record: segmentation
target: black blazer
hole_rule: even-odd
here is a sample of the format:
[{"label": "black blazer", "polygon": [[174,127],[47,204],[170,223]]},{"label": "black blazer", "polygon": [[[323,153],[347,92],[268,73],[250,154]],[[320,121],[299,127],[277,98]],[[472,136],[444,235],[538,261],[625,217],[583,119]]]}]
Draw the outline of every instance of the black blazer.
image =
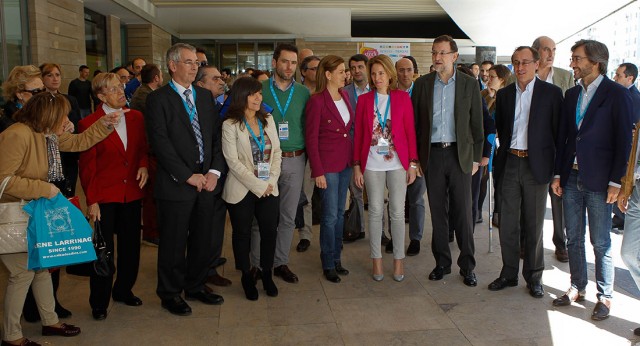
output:
[{"label": "black blazer", "polygon": [[575,158],[577,155],[579,168],[578,173],[582,183],[588,190],[596,192],[606,192],[609,182],[620,183],[625,172],[632,141],[632,104],[631,93],[624,87],[604,76],[587,108],[582,124],[578,131],[576,124],[576,109],[582,86],[578,85],[566,91],[559,129],[557,144],[558,148],[555,167],[556,174],[561,176],[561,187],[566,185]]},{"label": "black blazer", "polygon": [[[543,184],[550,183],[554,170],[556,147],[556,141],[560,116],[562,108],[562,91],[559,87],[536,78],[534,83],[528,125],[528,157],[531,170],[534,177],[538,183]],[[496,125],[501,144],[497,152],[496,161],[496,170],[502,177],[513,134],[516,100],[516,82],[509,85],[499,90],[496,97]]]},{"label": "black blazer", "polygon": [[[456,131],[458,159],[461,169],[464,173],[471,173],[473,162],[480,162],[482,155],[484,141],[482,103],[478,83],[476,79],[463,73],[456,72],[454,115]],[[414,109],[418,155],[422,168],[426,173],[431,145],[431,138],[433,118],[433,107],[434,85],[436,77],[436,71],[418,78],[415,82],[411,98]]]},{"label": "black blazer", "polygon": [[[199,151],[194,131],[190,123],[188,114],[182,101],[182,97],[167,84],[149,94],[146,101],[145,121],[149,143],[158,160],[158,169],[155,188],[155,198],[178,201],[194,199],[197,195],[197,189],[185,182],[194,173],[206,174],[211,168],[225,174],[225,164],[221,148],[221,123],[211,91],[192,85],[196,98],[196,105],[202,135],[204,143],[204,161],[201,168],[197,163],[199,156]],[[217,184],[213,194],[219,194],[222,189],[221,184]]]}]

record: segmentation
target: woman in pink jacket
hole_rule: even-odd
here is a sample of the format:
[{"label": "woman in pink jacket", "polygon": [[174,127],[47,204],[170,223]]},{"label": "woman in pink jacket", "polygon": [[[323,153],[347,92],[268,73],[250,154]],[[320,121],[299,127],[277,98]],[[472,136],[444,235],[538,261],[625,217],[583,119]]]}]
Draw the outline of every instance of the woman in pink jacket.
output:
[{"label": "woman in pink jacket", "polygon": [[397,81],[397,74],[393,63],[388,56],[380,55],[368,60],[367,69],[370,79],[371,92],[361,95],[356,110],[354,162],[354,178],[358,188],[366,184],[369,206],[369,224],[371,255],[373,262],[373,280],[380,281],[384,278],[381,254],[382,215],[385,187],[389,190],[390,226],[393,242],[394,270],[393,279],[401,282],[404,278],[403,262],[404,256],[404,204],[407,185],[415,181],[418,161],[413,107],[408,93],[396,89]]}]

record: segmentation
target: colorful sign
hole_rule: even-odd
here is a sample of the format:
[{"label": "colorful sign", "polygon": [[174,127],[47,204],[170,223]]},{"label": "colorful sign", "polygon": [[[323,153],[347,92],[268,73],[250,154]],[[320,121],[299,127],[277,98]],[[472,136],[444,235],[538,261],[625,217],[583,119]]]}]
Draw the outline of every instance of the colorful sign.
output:
[{"label": "colorful sign", "polygon": [[383,54],[388,56],[395,62],[405,56],[410,55],[410,43],[358,43],[358,53],[366,55],[369,58],[379,55]]}]

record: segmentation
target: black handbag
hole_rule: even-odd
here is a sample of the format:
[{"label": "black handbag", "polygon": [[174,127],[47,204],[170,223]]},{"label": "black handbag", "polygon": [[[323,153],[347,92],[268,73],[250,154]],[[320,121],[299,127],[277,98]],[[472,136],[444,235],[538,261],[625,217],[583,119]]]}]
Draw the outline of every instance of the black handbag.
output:
[{"label": "black handbag", "polygon": [[95,224],[93,241],[94,249],[96,253],[96,260],[92,262],[84,263],[65,267],[67,274],[78,276],[91,276],[92,272],[98,276],[105,277],[112,276],[115,272],[115,267],[112,253],[107,249],[106,242],[102,234],[99,221],[96,221]]},{"label": "black handbag", "polygon": [[343,241],[349,242],[357,240],[359,238],[362,224],[361,223],[360,211],[354,198],[352,198],[350,202],[349,208],[345,211],[344,216]]}]

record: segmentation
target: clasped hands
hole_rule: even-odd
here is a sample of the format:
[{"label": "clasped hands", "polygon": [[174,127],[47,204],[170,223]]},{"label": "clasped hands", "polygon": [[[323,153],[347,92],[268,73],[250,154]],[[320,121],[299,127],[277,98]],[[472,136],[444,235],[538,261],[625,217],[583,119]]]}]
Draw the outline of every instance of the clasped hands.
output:
[{"label": "clasped hands", "polygon": [[215,173],[209,172],[204,175],[202,174],[193,174],[187,181],[188,184],[196,187],[197,191],[201,192],[203,189],[211,193],[215,188],[219,177]]}]

